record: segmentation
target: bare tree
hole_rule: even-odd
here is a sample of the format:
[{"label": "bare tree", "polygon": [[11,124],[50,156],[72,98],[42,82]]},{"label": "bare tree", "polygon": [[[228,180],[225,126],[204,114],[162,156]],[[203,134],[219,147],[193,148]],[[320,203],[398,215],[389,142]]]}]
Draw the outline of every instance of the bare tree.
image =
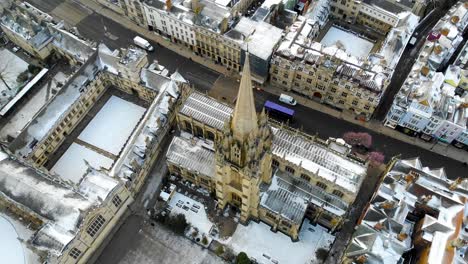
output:
[{"label": "bare tree", "polygon": [[11,72],[9,70],[9,61],[2,66],[0,68],[0,79],[7,88],[9,90],[13,89],[8,85],[8,83],[6,81],[6,77],[7,79],[10,74],[11,76]]}]

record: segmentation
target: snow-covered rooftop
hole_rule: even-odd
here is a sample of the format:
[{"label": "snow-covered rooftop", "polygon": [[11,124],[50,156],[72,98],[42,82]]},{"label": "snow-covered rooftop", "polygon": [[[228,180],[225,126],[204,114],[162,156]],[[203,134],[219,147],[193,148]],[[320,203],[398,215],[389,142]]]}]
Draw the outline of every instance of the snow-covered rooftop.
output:
[{"label": "snow-covered rooftop", "polygon": [[111,170],[111,175],[115,175],[125,180],[133,179],[135,175],[135,171],[142,165],[147,157],[146,152],[155,144],[159,144],[163,137],[168,131],[168,119],[174,103],[179,99],[180,93],[179,82],[169,78],[158,88],[159,93],[154,100],[142,118],[142,120],[131,135],[119,158],[114,164]]},{"label": "snow-covered rooftop", "polygon": [[272,127],[273,134],[272,153],[276,156],[303,168],[308,171],[317,175],[327,181],[340,186],[354,193],[358,191],[361,184],[366,175],[367,167],[363,164],[353,160],[339,153],[333,151],[312,141],[307,139],[300,135],[296,135],[283,129]]},{"label": "snow-covered rooftop", "polygon": [[[34,169],[10,157],[5,153],[0,151],[0,193],[6,200],[18,205],[24,210],[26,210],[40,219],[45,223],[31,238],[31,243],[39,249],[48,251],[54,254],[59,255],[67,244],[74,238],[82,220],[89,210],[98,205],[106,198],[108,194],[116,188],[119,183],[118,181],[96,171],[91,169],[85,178],[81,181],[76,190],[60,179]],[[28,240],[28,238],[21,238]]]},{"label": "snow-covered rooftop", "polygon": [[[282,37],[283,30],[263,21],[258,22],[246,17],[242,17],[236,25],[231,31],[235,31],[239,34],[243,36],[241,39],[233,39],[242,43],[243,43],[243,49],[263,60],[268,60],[273,53],[277,45],[280,41]],[[233,33],[228,32],[225,36],[230,37]]]},{"label": "snow-covered rooftop", "polygon": [[[366,166],[348,158],[344,155],[329,149],[326,147],[313,142],[299,135],[293,135],[289,132],[283,129],[272,127],[274,135],[272,150],[274,155],[284,158],[290,162],[302,167],[313,173],[318,173],[318,176],[335,183],[353,192],[357,192],[362,181],[366,174]],[[193,92],[186,100],[181,109],[180,113],[219,130],[223,129],[224,125],[229,119],[232,113],[232,108],[224,104],[218,102],[212,98],[197,92]]]},{"label": "snow-covered rooftop", "polygon": [[188,117],[192,117],[193,119],[204,123],[209,126],[217,129],[222,130],[226,121],[229,119],[233,112],[233,110],[231,107],[221,103],[214,99],[197,92],[193,92],[187,99],[181,108],[180,113]]},{"label": "snow-covered rooftop", "polygon": [[348,207],[343,201],[327,193],[318,187],[312,185],[308,182],[301,179],[294,178],[286,173],[280,171],[276,171],[272,179],[272,183],[268,186],[266,190],[261,193],[261,197],[260,206],[265,208],[278,214],[283,218],[288,219],[297,224],[301,224],[305,214],[308,204],[311,203],[321,207],[325,210],[337,216],[342,216],[345,214]]},{"label": "snow-covered rooftop", "polygon": [[62,118],[67,111],[70,111],[70,106],[82,95],[81,91],[87,84],[95,79],[97,73],[100,68],[100,65],[97,60],[97,54],[95,53],[79,70],[65,85],[48,105],[39,112],[33,121],[30,122],[28,126],[12,143],[9,147],[17,156],[27,156],[33,149],[37,142],[41,141],[55,124]]},{"label": "snow-covered rooftop", "polygon": [[453,258],[464,254],[466,247],[457,248],[449,246],[455,238],[467,236],[463,230],[464,224],[462,220],[466,213],[468,193],[465,182],[459,182],[448,180],[443,169],[431,169],[423,167],[419,159],[399,160],[387,174],[372,201],[361,223],[357,228],[353,236],[352,244],[348,247],[347,253],[348,257],[356,257],[365,254],[369,263],[396,263],[406,251],[410,250],[412,246],[411,239],[415,228],[414,218],[407,216],[423,205],[432,209],[435,213],[425,210],[426,214],[420,216],[422,223],[420,230],[423,234],[422,238],[429,244],[429,263],[454,263]]},{"label": "snow-covered rooftop", "polygon": [[199,173],[206,176],[213,177],[215,176],[215,158],[213,148],[213,142],[208,142],[204,140],[189,136],[185,133],[180,136],[174,137],[168,149],[166,156],[168,162],[175,164],[190,171]]}]

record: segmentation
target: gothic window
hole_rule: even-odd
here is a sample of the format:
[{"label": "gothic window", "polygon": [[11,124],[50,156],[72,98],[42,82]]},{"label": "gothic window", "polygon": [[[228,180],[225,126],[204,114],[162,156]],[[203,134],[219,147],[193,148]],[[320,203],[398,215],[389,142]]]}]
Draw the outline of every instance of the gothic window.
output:
[{"label": "gothic window", "polygon": [[309,178],[311,177],[306,174],[301,174],[301,176],[300,177],[305,180],[308,181],[310,181],[311,178]]},{"label": "gothic window", "polygon": [[286,166],[285,169],[286,171],[292,174],[294,174],[295,170],[291,167],[290,166]]},{"label": "gothic window", "polygon": [[214,140],[215,138],[215,136],[213,132],[209,131],[207,131],[207,138],[210,140]]},{"label": "gothic window", "polygon": [[331,193],[334,195],[340,198],[342,198],[344,196],[343,192],[342,192],[338,190],[335,190]]},{"label": "gothic window", "polygon": [[92,237],[94,237],[99,231],[104,224],[106,220],[100,215],[98,215],[87,229],[87,233]]},{"label": "gothic window", "polygon": [[327,186],[327,185],[321,182],[317,182],[316,186],[318,186],[318,187],[323,189],[326,190]]},{"label": "gothic window", "polygon": [[185,127],[187,131],[191,133],[192,131],[192,127],[190,122],[188,121],[183,122],[185,123]]},{"label": "gothic window", "polygon": [[273,159],[272,160],[272,165],[275,169],[276,168],[279,166],[279,162],[277,160]]},{"label": "gothic window", "polygon": [[72,248],[69,253],[70,256],[74,259],[78,259],[82,252],[78,249],[76,248]]},{"label": "gothic window", "polygon": [[242,203],[242,198],[234,193],[232,193],[231,196],[232,196],[232,200],[238,202],[238,203]]}]

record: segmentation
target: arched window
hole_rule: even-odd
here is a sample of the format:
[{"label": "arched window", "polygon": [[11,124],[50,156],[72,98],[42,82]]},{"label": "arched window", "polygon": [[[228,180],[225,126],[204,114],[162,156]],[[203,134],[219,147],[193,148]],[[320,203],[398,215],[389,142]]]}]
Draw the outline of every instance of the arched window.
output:
[{"label": "arched window", "polygon": [[305,180],[308,181],[310,181],[311,177],[310,179],[310,175],[309,177],[308,175],[303,173],[303,175],[302,173],[300,177]]},{"label": "arched window", "polygon": [[290,166],[286,166],[285,169],[286,171],[292,174],[294,174],[295,170],[291,167]]},{"label": "arched window", "polygon": [[277,168],[279,166],[279,162],[277,160],[273,159],[272,160],[272,167]]},{"label": "arched window", "polygon": [[344,193],[338,190],[335,190],[331,193],[334,195],[340,198],[342,198],[344,195]]},{"label": "arched window", "polygon": [[327,189],[327,185],[321,182],[317,182],[316,186],[318,186],[318,187],[323,189],[326,190]]}]

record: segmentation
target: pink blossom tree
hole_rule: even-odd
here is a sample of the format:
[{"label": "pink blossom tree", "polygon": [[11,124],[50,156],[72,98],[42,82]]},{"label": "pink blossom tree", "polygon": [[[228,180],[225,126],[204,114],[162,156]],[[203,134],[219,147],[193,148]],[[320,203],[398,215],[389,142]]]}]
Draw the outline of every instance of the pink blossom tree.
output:
[{"label": "pink blossom tree", "polygon": [[362,146],[368,148],[372,147],[372,137],[370,134],[362,132],[347,132],[343,135],[343,139],[349,144],[353,146]]},{"label": "pink blossom tree", "polygon": [[380,165],[381,164],[385,161],[385,157],[383,153],[381,152],[374,151],[369,153],[368,158],[372,164],[376,165]]}]

